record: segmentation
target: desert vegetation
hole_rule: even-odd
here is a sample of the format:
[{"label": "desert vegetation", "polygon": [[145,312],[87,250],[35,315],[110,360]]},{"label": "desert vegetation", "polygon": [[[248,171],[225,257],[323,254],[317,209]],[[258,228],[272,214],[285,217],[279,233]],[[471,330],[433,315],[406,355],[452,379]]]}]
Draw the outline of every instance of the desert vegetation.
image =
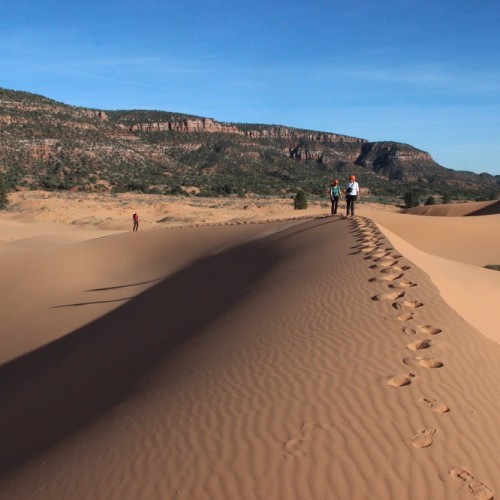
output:
[{"label": "desert vegetation", "polygon": [[[300,188],[310,196],[324,196],[332,179],[337,178],[342,182],[352,173],[358,176],[362,188],[372,196],[384,198],[404,198],[409,190],[417,194],[410,201],[422,203],[431,196],[449,201],[495,199],[500,194],[500,179],[486,174],[479,175],[468,172],[456,172],[442,167],[433,161],[429,154],[408,145],[393,142],[375,143],[345,136],[258,124],[217,124],[221,130],[180,131],[174,127],[190,120],[203,122],[204,118],[178,113],[139,110],[105,111],[74,107],[32,94],[0,89],[0,166],[5,190],[32,189],[102,192],[132,192],[162,194],[182,194],[200,196],[244,196],[250,193],[265,195],[292,195]],[[170,130],[165,124],[174,124]]]}]

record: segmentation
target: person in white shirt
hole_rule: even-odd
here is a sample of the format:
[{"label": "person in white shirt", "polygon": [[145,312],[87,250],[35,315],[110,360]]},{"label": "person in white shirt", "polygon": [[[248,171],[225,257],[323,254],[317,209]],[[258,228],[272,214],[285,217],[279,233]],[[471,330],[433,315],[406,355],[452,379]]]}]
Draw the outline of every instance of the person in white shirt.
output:
[{"label": "person in white shirt", "polygon": [[348,183],[346,189],[346,196],[347,216],[352,215],[350,216],[354,216],[354,211],[355,203],[357,200],[359,193],[359,186],[354,175],[351,175]]}]

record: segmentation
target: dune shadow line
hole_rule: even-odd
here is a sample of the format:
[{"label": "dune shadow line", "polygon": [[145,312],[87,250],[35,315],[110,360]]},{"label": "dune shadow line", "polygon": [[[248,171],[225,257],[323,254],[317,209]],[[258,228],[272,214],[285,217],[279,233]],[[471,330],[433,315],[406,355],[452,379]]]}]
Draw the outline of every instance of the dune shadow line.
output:
[{"label": "dune shadow line", "polygon": [[128,397],[139,380],[156,367],[168,362],[176,347],[198,334],[241,299],[246,289],[254,285],[269,272],[279,259],[280,253],[278,248],[263,241],[253,241],[218,254],[204,258],[155,285],[108,314],[66,336],[5,364],[0,367],[0,473],[20,464],[73,433]]},{"label": "dune shadow line", "polygon": [[54,306],[51,308],[54,309],[64,308],[71,307],[77,307],[89,305],[102,304],[107,303],[124,302],[132,299],[134,297],[126,297],[126,298],[95,301],[84,302],[78,303],[65,304]]},{"label": "dune shadow line", "polygon": [[472,216],[491,215],[495,215],[500,213],[500,200],[487,206],[469,213],[465,215],[468,216]]},{"label": "dune shadow line", "polygon": [[119,285],[108,287],[98,288],[87,290],[87,292],[106,291],[125,288],[132,287],[140,286],[157,282],[161,281],[165,279],[165,277],[160,277],[162,278],[156,278],[151,280],[140,282],[123,285]]}]

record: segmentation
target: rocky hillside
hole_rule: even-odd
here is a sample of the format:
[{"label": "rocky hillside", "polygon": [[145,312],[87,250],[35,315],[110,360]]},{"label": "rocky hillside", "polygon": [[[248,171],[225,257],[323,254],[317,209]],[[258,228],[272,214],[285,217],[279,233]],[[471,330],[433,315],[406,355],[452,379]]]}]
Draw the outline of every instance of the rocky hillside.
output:
[{"label": "rocky hillside", "polygon": [[358,176],[362,185],[375,194],[401,194],[410,187],[425,193],[487,198],[500,194],[500,178],[489,175],[454,171],[438,165],[429,154],[408,145],[392,142],[371,143],[363,139],[334,133],[320,132],[273,125],[222,123],[208,118],[158,111],[107,111],[74,107],[34,94],[0,89],[0,169],[6,186],[10,189],[64,189],[98,191],[136,191],[159,193],[179,193],[185,191],[208,195],[253,192],[264,194],[289,192],[301,187],[312,193],[323,193],[332,178],[346,179],[351,172]]}]

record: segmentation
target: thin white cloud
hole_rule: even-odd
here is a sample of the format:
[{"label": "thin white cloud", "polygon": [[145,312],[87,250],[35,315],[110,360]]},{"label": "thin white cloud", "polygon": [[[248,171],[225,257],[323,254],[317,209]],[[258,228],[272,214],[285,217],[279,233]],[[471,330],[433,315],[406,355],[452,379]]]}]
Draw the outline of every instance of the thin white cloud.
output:
[{"label": "thin white cloud", "polygon": [[500,90],[500,72],[492,69],[463,72],[432,66],[420,65],[410,65],[406,66],[390,67],[383,68],[362,66],[338,68],[332,70],[332,76],[352,80],[383,84],[402,85],[424,90],[454,92],[465,94],[498,94]]}]

